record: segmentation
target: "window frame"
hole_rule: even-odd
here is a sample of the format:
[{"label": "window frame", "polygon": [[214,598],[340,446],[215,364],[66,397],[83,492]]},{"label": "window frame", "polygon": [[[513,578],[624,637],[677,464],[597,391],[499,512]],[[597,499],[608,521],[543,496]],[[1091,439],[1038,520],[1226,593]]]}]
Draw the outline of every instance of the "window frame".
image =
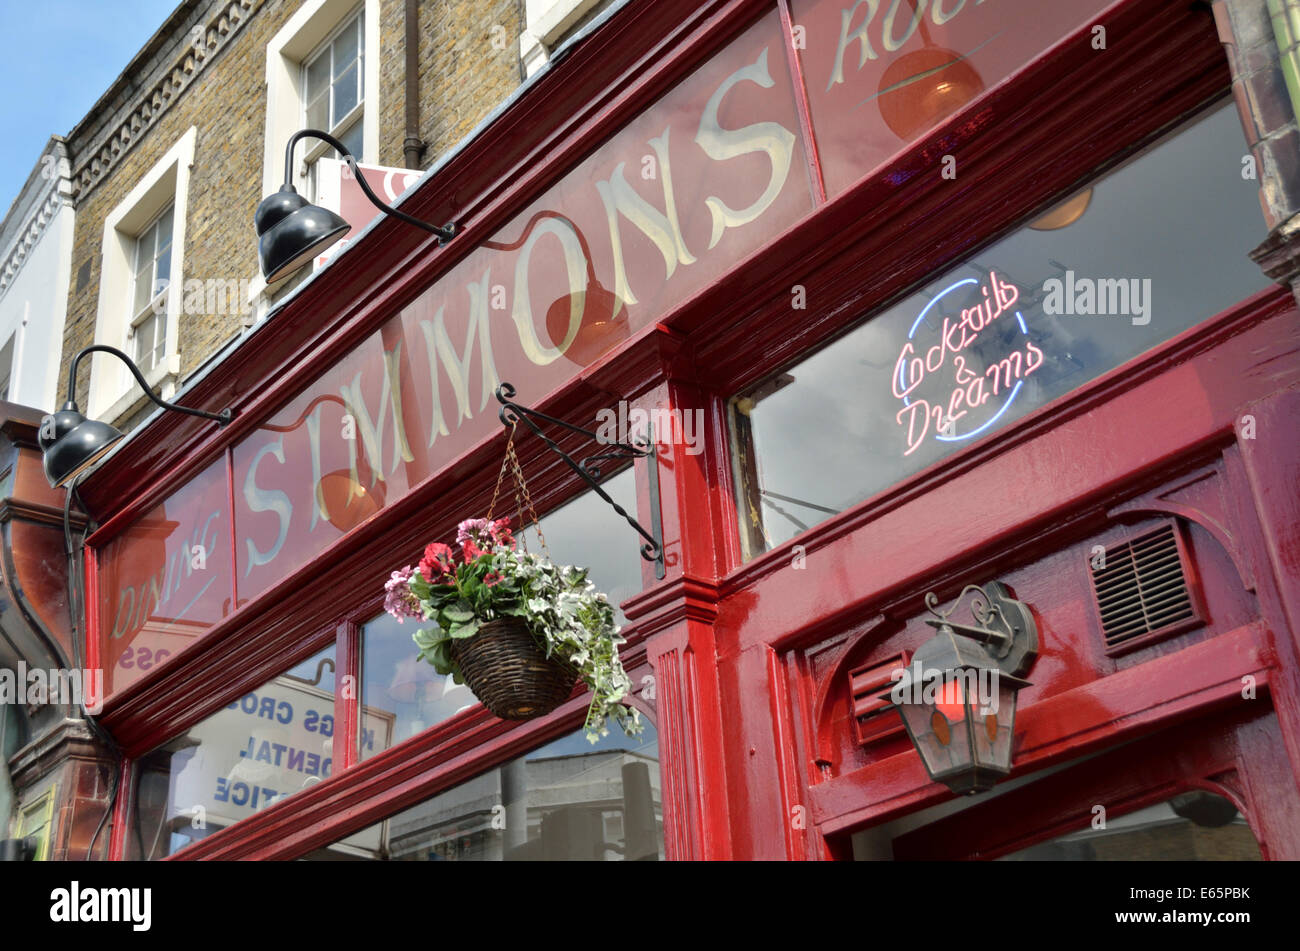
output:
[{"label": "window frame", "polygon": [[[308,117],[315,100],[308,101],[310,71],[312,66],[324,56],[330,58],[327,87],[316,95],[328,95],[327,120],[323,130],[340,139],[351,130],[357,121],[363,121],[366,102],[365,64],[367,59],[365,51],[365,17],[363,8],[358,8],[352,15],[338,26],[301,63],[301,84],[302,128],[313,127]],[[354,28],[358,31],[356,52],[348,68],[354,63],[358,66],[355,78],[357,86],[357,100],[344,115],[335,115],[335,94],[339,77],[335,75],[334,50],[338,39],[347,31]],[[306,149],[304,163],[310,165],[322,155],[333,150],[327,143],[314,140]]]},{"label": "window frame", "polygon": [[[356,154],[357,161],[373,165],[379,161],[382,92],[379,68],[381,57],[380,0],[305,0],[266,45],[266,113],[264,143],[262,195],[274,193],[283,183],[285,145],[292,134],[303,128],[306,114],[305,87],[306,64],[356,17],[361,17],[363,41],[357,53],[362,62],[361,89],[365,97],[337,126],[349,132],[358,121],[362,128],[362,149]],[[314,177],[315,160],[331,149],[317,140],[307,140],[298,148],[291,184],[312,201],[316,191]],[[247,301],[253,312],[250,323],[262,320],[269,312],[275,297],[297,284],[303,276],[269,285],[260,271],[251,278]]]},{"label": "window frame", "polygon": [[[175,206],[173,202],[160,211],[136,239],[132,284],[130,291],[128,307],[129,320],[128,341],[133,345],[128,353],[146,375],[154,370],[165,359],[166,335],[166,310],[159,314],[157,308],[160,301],[165,301],[171,278],[163,279],[158,272],[159,251],[158,246],[159,226],[164,218],[171,216],[173,223],[172,235],[168,240],[167,248],[169,252],[174,251],[174,228]],[[163,282],[162,289],[150,293],[147,303],[137,313],[131,313],[138,295],[138,284],[142,273],[141,258],[146,237],[153,238],[152,259],[149,266],[151,288]],[[140,328],[152,322],[154,327],[154,341],[148,352],[157,357],[147,367],[140,351]],[[157,353],[160,342],[164,348],[162,353]],[[168,271],[170,276],[170,255]]]},{"label": "window frame", "polygon": [[[105,218],[101,251],[101,270],[94,342],[123,350],[134,358],[134,330],[152,314],[159,298],[167,301],[160,318],[163,336],[162,357],[156,365],[143,373],[148,385],[167,400],[176,394],[180,376],[179,323],[181,313],[189,185],[197,138],[197,127],[191,126]],[[112,422],[139,409],[147,399],[124,364],[108,355],[97,353],[91,356],[87,415]],[[173,214],[167,286],[152,298],[142,315],[134,313],[134,295],[140,241],[170,208]]]}]

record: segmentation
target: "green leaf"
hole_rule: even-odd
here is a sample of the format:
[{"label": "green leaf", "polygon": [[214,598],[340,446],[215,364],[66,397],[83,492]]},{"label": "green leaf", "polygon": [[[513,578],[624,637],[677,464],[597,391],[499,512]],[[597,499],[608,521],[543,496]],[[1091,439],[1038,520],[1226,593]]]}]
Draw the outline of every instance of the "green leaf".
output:
[{"label": "green leaf", "polygon": [[463,623],[474,619],[474,611],[470,603],[462,598],[455,603],[444,608],[443,613],[446,618],[454,624],[458,622]]},{"label": "green leaf", "polygon": [[470,620],[464,623],[453,623],[449,632],[451,638],[458,639],[463,639],[471,637],[478,633],[480,627],[482,622],[471,614]]},{"label": "green leaf", "polygon": [[453,672],[456,668],[450,654],[450,643],[447,639],[436,644],[429,659],[439,674],[445,675]]}]

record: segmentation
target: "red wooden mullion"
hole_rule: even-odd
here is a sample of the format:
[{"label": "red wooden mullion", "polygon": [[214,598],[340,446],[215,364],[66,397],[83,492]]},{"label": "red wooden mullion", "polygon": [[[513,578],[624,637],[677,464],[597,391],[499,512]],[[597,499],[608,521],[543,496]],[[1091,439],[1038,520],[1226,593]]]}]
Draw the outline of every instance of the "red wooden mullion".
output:
[{"label": "red wooden mullion", "polygon": [[824,205],[827,198],[822,170],[811,118],[811,112],[800,53],[794,42],[794,26],[789,0],[777,0],[786,47],[787,58],[795,92],[795,103],[802,133],[806,160],[814,190],[816,206]]},{"label": "red wooden mullion", "polygon": [[[93,670],[101,668],[102,656],[100,637],[98,560],[95,549],[88,546],[83,551],[84,597],[83,614],[81,618],[72,618],[74,628],[78,629],[83,640],[85,662],[88,669]],[[95,706],[95,701],[104,699],[87,696],[87,706]]]},{"label": "red wooden mullion", "polygon": [[233,471],[233,446],[227,446],[225,451],[227,486],[228,512],[228,536],[230,540],[230,566],[231,570],[230,581],[230,613],[237,611],[239,606],[237,591],[238,565],[236,541],[234,476]]},{"label": "red wooden mullion", "polygon": [[349,619],[339,625],[336,642],[335,715],[336,727],[333,746],[334,772],[352,767],[360,761],[359,739],[361,718],[361,666],[362,634],[360,625]]}]

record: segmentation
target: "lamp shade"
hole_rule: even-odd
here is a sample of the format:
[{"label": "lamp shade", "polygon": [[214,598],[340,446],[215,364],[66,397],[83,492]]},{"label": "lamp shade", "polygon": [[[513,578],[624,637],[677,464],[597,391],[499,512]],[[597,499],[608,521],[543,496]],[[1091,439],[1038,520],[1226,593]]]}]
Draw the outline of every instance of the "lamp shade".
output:
[{"label": "lamp shade", "polygon": [[289,184],[260,202],[255,215],[259,260],[263,274],[268,283],[273,283],[289,275],[308,262],[322,250],[335,242],[350,230],[350,225],[338,215],[324,208],[310,204]]},{"label": "lamp shade", "polygon": [[98,420],[88,419],[77,410],[74,403],[69,402],[57,413],[44,417],[39,432],[38,441],[43,453],[43,461],[46,477],[52,487],[63,486],[103,457],[107,452],[124,434],[113,426]]}]

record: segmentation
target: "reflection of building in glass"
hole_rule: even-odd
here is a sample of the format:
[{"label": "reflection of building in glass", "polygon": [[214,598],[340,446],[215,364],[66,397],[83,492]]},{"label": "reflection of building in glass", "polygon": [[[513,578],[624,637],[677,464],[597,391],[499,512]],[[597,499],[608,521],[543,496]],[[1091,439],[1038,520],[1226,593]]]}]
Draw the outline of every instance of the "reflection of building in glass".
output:
[{"label": "reflection of building in glass", "polygon": [[639,752],[618,749],[514,760],[415,806],[389,820],[386,839],[388,860],[654,860],[662,858],[662,808],[657,761]]}]

